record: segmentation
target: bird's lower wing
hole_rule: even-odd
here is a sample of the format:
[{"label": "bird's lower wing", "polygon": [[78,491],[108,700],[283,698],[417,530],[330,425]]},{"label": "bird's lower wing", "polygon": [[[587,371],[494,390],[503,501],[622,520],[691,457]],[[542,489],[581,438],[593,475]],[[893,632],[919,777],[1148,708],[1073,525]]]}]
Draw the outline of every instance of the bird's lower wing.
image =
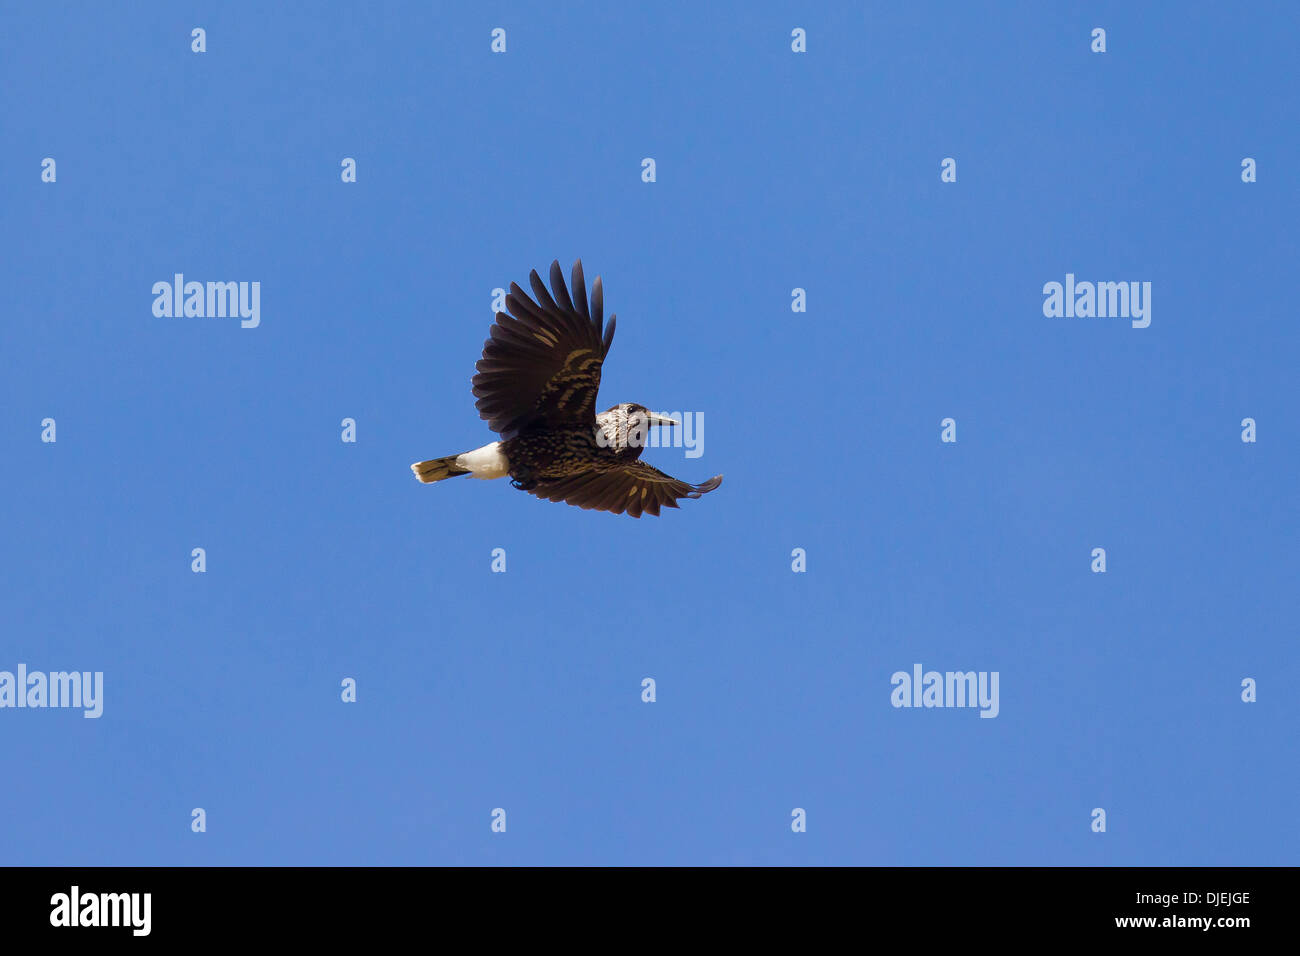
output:
[{"label": "bird's lower wing", "polygon": [[639,460],[629,462],[610,470],[594,470],[560,478],[542,481],[530,490],[533,495],[556,502],[563,501],[581,508],[626,514],[639,518],[643,513],[659,516],[661,507],[679,508],[678,500],[685,498],[698,498],[721,485],[722,475],[716,476],[703,483],[696,485],[674,478]]}]

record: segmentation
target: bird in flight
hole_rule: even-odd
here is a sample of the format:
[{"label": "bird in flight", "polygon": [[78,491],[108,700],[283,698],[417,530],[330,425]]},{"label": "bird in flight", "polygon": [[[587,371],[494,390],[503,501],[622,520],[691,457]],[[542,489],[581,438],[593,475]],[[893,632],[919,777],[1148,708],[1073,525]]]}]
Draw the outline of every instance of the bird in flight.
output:
[{"label": "bird in flight", "polygon": [[498,312],[471,383],[478,411],[502,440],[465,453],[416,463],[410,467],[421,482],[430,483],[465,474],[484,480],[509,476],[515,487],[547,500],[639,518],[642,514],[659,515],[662,507],[677,508],[679,499],[700,497],[721,485],[722,474],[696,485],[669,476],[640,460],[649,427],[680,424],[637,403],[620,403],[601,413],[594,412],[603,363],[613,340],[616,316],[604,324],[602,282],[596,277],[589,302],[580,259],[571,270],[572,298],[557,260],[550,267],[550,294],[535,270],[529,276],[535,300],[513,282],[505,301],[508,312]]}]

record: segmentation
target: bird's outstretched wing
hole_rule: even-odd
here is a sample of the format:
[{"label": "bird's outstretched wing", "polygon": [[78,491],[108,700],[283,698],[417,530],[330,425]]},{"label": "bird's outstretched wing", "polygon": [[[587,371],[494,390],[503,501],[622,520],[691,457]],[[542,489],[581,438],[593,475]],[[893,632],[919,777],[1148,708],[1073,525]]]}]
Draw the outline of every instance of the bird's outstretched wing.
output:
[{"label": "bird's outstretched wing", "polygon": [[672,477],[641,461],[635,460],[620,464],[610,470],[594,470],[560,478],[538,482],[531,490],[531,494],[553,501],[563,501],[581,508],[627,514],[638,518],[644,513],[659,516],[661,507],[679,508],[677,501],[684,498],[698,498],[718,487],[723,479],[720,474],[697,486]]},{"label": "bird's outstretched wing", "polygon": [[558,261],[551,263],[550,278],[553,295],[549,294],[535,270],[529,275],[536,302],[513,282],[505,301],[508,312],[499,312],[471,383],[481,417],[506,440],[531,425],[593,424],[602,365],[614,336],[615,316],[603,324],[603,295],[600,277],[595,280],[589,306],[581,260],[576,261],[572,270],[573,298],[566,287]]}]

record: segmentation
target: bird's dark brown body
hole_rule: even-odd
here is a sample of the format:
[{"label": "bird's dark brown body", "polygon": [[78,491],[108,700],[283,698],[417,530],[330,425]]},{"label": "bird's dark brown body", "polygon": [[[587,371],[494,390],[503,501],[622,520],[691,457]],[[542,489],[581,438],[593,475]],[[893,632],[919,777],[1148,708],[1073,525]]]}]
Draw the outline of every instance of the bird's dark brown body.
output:
[{"label": "bird's dark brown body", "polygon": [[594,411],[603,362],[614,337],[615,317],[604,323],[601,279],[595,279],[589,304],[580,260],[572,268],[572,298],[556,261],[550,269],[552,296],[534,270],[529,277],[536,301],[514,284],[506,298],[507,312],[498,313],[472,383],[480,414],[502,440],[460,455],[414,463],[415,476],[427,484],[465,473],[485,479],[509,475],[516,487],[552,501],[564,501],[579,507],[632,515],[659,514],[662,507],[676,507],[681,498],[698,498],[721,484],[721,474],[697,486],[677,479],[639,460],[649,427],[679,424],[636,403],[623,403],[597,415]]},{"label": "bird's dark brown body", "polygon": [[537,485],[539,480],[562,478],[589,471],[605,472],[619,468],[626,459],[618,450],[598,445],[593,426],[566,426],[530,431],[503,442],[502,449],[509,463],[509,472],[515,486],[531,492]]}]

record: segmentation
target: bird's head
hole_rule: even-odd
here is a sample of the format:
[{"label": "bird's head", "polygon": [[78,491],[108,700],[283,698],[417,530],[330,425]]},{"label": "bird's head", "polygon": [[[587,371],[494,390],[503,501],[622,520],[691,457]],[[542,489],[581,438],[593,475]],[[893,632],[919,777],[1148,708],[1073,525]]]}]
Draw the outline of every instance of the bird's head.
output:
[{"label": "bird's head", "polygon": [[634,403],[625,403],[614,407],[622,411],[628,423],[629,430],[640,434],[643,440],[650,427],[659,426],[675,426],[681,424],[676,420],[667,416],[654,413],[645,406]]},{"label": "bird's head", "polygon": [[597,439],[600,444],[622,451],[633,451],[637,457],[646,444],[649,428],[656,426],[671,426],[681,424],[675,419],[654,413],[644,406],[636,403],[621,403],[597,415]]}]

